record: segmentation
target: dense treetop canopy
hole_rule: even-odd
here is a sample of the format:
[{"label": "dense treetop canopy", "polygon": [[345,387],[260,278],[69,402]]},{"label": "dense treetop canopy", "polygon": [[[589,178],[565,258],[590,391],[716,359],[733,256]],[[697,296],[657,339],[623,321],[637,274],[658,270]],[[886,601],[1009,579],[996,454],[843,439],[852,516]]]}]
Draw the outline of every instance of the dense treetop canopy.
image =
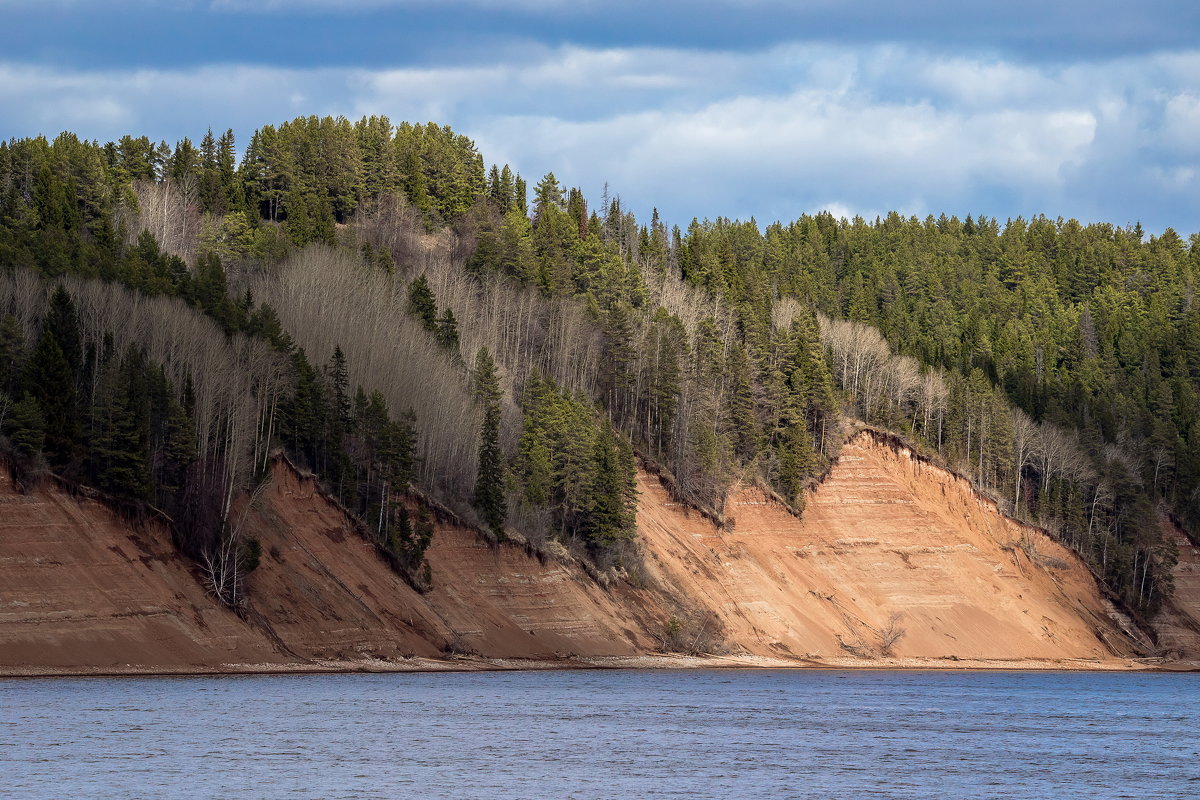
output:
[{"label": "dense treetop canopy", "polygon": [[[209,563],[231,535],[224,521],[233,489],[253,482],[274,447],[316,471],[390,557],[418,583],[427,529],[411,521],[403,498],[411,479],[496,537],[511,529],[535,540],[560,539],[613,566],[628,563],[635,534],[634,452],[664,473],[679,497],[719,517],[732,483],[756,480],[801,513],[805,491],[836,458],[843,412],[900,431],[930,456],[967,473],[1013,513],[1038,521],[1076,549],[1131,608],[1150,613],[1170,590],[1171,553],[1160,534],[1160,514],[1200,528],[1200,237],[1059,219],[837,218],[825,213],[767,226],[719,218],[670,228],[656,215],[641,223],[615,197],[589,198],[547,174],[532,189],[507,166],[488,167],[472,141],[443,126],[308,116],[254,132],[239,163],[232,131],[169,145],[131,136],[101,146],[70,135],[0,142],[0,415],[10,460],[31,474],[43,469],[178,516],[186,548]],[[195,318],[196,330],[120,327],[132,307],[156,320],[151,301]],[[202,336],[220,344],[221,365],[185,355],[168,340]],[[225,547],[236,565],[252,561],[250,550]],[[232,388],[210,400],[211,386],[223,380]]]}]

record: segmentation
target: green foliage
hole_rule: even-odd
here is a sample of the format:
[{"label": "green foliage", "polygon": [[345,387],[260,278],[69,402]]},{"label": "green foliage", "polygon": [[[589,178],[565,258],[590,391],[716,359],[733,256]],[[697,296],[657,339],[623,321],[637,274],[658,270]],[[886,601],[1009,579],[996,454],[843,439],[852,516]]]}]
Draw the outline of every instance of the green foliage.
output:
[{"label": "green foliage", "polygon": [[24,337],[17,318],[10,314],[0,317],[0,392],[10,396],[14,395],[25,356],[25,348]]},{"label": "green foliage", "polygon": [[28,460],[33,460],[43,452],[46,423],[37,400],[27,394],[21,401],[13,404],[4,422],[3,432],[9,438],[19,455]]},{"label": "green foliage", "polygon": [[[548,174],[536,185],[530,210],[526,182],[505,165],[486,172],[473,142],[444,126],[312,116],[255,130],[238,165],[232,130],[166,145],[130,135],[101,146],[66,134],[0,142],[0,266],[53,278],[67,274],[119,282],[143,294],[179,297],[233,333],[262,337],[289,360],[292,375],[278,405],[277,439],[391,542],[415,433],[406,414],[393,419],[375,396],[352,392],[345,360],[315,369],[293,345],[272,309],[229,297],[229,275],[279,260],[293,247],[348,238],[338,228],[404,203],[418,210],[429,229],[448,224],[473,251],[460,254],[479,282],[515,280],[559,302],[576,300],[590,311],[589,336],[601,354],[578,381],[589,397],[569,396],[542,379],[526,381],[520,439],[511,482],[524,503],[552,508],[560,529],[594,544],[620,537],[620,466],[632,463],[620,440],[670,468],[685,499],[718,510],[735,475],[764,478],[797,507],[807,485],[828,465],[841,404],[879,424],[903,430],[1026,513],[1055,526],[1127,601],[1151,612],[1169,589],[1169,562],[1152,511],[1162,503],[1194,530],[1200,527],[1200,307],[1196,301],[1200,237],[1040,217],[1029,220],[883,217],[871,223],[821,214],[766,226],[720,218],[669,230],[656,213],[642,226],[606,193],[591,212],[583,193]],[[193,386],[173,386],[138,354],[81,346],[72,300],[60,289],[27,342],[13,309],[0,309],[0,395],[9,399],[3,427],[25,458],[42,452],[55,470],[169,507],[194,473]],[[137,206],[136,186],[158,180],[190,193],[203,215],[192,269],[145,233],[128,243],[123,223]],[[876,326],[905,361],[896,386],[828,362],[814,312]],[[1072,471],[1015,455],[1014,405],[1045,430],[1065,430],[1087,462]],[[409,284],[409,308],[465,374],[459,339],[473,323],[439,306],[423,275]],[[393,263],[391,247],[364,252],[365,262],[388,273],[412,267]],[[504,459],[497,446],[487,470],[503,483]]]},{"label": "green foliage", "polygon": [[594,551],[599,552],[633,536],[635,532],[636,491],[636,467],[629,442],[617,434],[590,404],[566,394],[547,379],[533,378],[526,385],[522,399],[524,419],[514,471],[526,503],[552,509],[561,531],[573,537],[579,536]]},{"label": "green foliage", "polygon": [[451,308],[447,307],[442,316],[437,319],[435,335],[438,342],[457,358],[459,354],[460,343],[458,323]]},{"label": "green foliage", "polygon": [[94,485],[115,497],[145,501],[150,499],[153,488],[150,471],[150,404],[148,370],[139,353],[131,349],[119,362],[112,358],[103,368],[92,416],[92,432],[88,454],[88,474]]},{"label": "green foliage", "polygon": [[78,343],[77,329],[73,338],[66,330],[51,328],[49,322],[39,338],[37,346],[27,362],[23,379],[23,386],[41,410],[44,422],[46,456],[52,467],[62,469],[72,465],[78,459],[81,432],[76,373],[60,345],[60,335],[71,346],[71,342]]},{"label": "green foliage", "polygon": [[420,320],[425,328],[432,333],[436,333],[438,329],[437,310],[436,299],[424,274],[421,274],[410,283],[409,290],[409,311]]},{"label": "green foliage", "polygon": [[587,508],[583,520],[583,532],[590,545],[598,550],[610,547],[622,540],[631,539],[636,531],[636,467],[631,446],[626,439],[618,435],[608,426],[600,426],[594,435],[593,461],[594,469],[588,495]]},{"label": "green foliage", "polygon": [[420,506],[415,522],[405,506],[401,505],[397,507],[395,524],[387,531],[388,539],[384,550],[396,558],[402,569],[411,576],[420,580],[420,589],[428,588],[430,578],[426,567],[425,574],[421,574],[420,568],[424,561],[424,555],[433,539],[434,529],[428,512]]},{"label": "green foliage", "polygon": [[481,348],[476,356],[472,378],[475,401],[483,410],[479,436],[478,468],[473,502],[488,526],[499,539],[503,540],[507,508],[504,490],[504,459],[500,444],[501,404],[502,393],[500,388],[495,364],[487,348]]},{"label": "green foliage", "polygon": [[[674,249],[684,276],[732,303],[749,323],[748,309],[761,306],[754,287],[776,286],[781,296],[809,303],[832,318],[847,317],[878,327],[898,352],[945,373],[945,409],[931,414],[921,401],[874,396],[857,378],[847,384],[858,412],[882,424],[921,435],[950,461],[970,470],[981,485],[1017,500],[1034,517],[1054,526],[1109,578],[1110,585],[1133,605],[1152,610],[1167,582],[1166,561],[1158,560],[1157,528],[1134,509],[1163,500],[1192,525],[1200,524],[1196,386],[1200,373],[1196,344],[1197,239],[1186,244],[1173,230],[1148,239],[1137,229],[1037,218],[1029,220],[902,218],[894,213],[871,224],[824,214],[766,228],[723,220],[692,224]],[[809,450],[787,425],[805,419],[819,461],[824,433],[835,408],[828,381],[808,368],[825,359],[772,335],[777,356],[762,364],[755,325],[745,323],[740,335],[759,374],[759,420],[765,397],[781,416],[767,438],[775,452],[772,481],[785,496],[795,488]],[[1013,467],[1010,406],[1015,405],[1040,422],[1080,431],[1080,445],[1091,461],[1067,477],[1044,465]],[[739,460],[750,451],[732,426]],[[1131,472],[1113,465],[1116,454],[1134,465]],[[815,342],[814,333],[793,328],[790,334]],[[1111,567],[1113,550],[1130,556]]]}]

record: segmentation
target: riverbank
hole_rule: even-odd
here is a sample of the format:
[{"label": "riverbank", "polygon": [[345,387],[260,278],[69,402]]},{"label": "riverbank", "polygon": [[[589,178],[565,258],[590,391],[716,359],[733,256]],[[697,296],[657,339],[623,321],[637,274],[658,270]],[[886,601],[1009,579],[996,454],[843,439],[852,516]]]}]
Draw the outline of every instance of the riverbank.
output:
[{"label": "riverbank", "polygon": [[436,658],[324,660],[302,663],[236,663],[202,666],[175,666],[110,665],[103,667],[0,667],[0,678],[163,676],[209,676],[230,675],[480,672],[571,670],[680,670],[705,669],[764,670],[975,671],[1150,672],[1200,672],[1200,662],[1153,659],[1089,659],[1085,658],[1025,659],[902,658],[876,659],[810,657],[801,659],[776,658],[753,655],[715,655],[649,654],[633,656],[581,657],[550,659],[491,658],[472,656]]},{"label": "riverbank", "polygon": [[[245,533],[259,542],[263,557],[245,582],[245,605],[236,613],[214,601],[197,566],[178,554],[166,529],[151,520],[133,524],[92,499],[70,496],[48,485],[20,492],[0,470],[0,675],[201,675],[348,672],[427,672],[492,670],[741,668],[745,669],[1088,670],[1195,669],[1199,624],[1177,613],[1168,635],[1154,643],[1106,598],[1081,562],[1043,532],[1008,519],[965,481],[868,432],[853,438],[799,520],[753,485],[731,495],[721,527],[678,503],[654,474],[638,475],[640,561],[625,578],[599,577],[565,552],[551,554],[513,541],[497,546],[449,520],[438,520],[427,557],[434,588],[419,593],[389,567],[311,480],[278,462],[271,485],[235,513]],[[1178,602],[1194,612],[1196,591],[1182,567]],[[663,648],[737,653],[731,656],[662,655]],[[1183,659],[1177,665],[1147,655]]]}]

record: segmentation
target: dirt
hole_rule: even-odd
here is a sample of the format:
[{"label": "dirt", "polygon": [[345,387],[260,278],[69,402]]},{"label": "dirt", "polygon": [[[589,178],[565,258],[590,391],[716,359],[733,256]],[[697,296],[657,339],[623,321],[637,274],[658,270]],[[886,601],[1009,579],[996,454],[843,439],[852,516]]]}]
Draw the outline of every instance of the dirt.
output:
[{"label": "dirt", "polygon": [[0,487],[0,673],[27,674],[162,672],[289,671],[298,666],[323,672],[347,664],[390,663],[397,669],[466,657],[563,660],[579,656],[627,656],[653,649],[653,597],[627,586],[604,590],[577,565],[543,561],[518,545],[491,546],[470,529],[439,523],[427,556],[434,578],[432,592],[415,592],[355,531],[343,513],[320,494],[314,483],[279,463],[269,486],[252,504],[245,499],[232,518],[243,534],[258,538],[262,551],[260,565],[246,578],[246,606],[237,614],[218,605],[205,589],[201,573],[173,549],[167,529],[153,522],[131,524],[97,502],[77,499],[50,487],[19,495],[5,474]]},{"label": "dirt", "polygon": [[1168,520],[1163,523],[1165,537],[1176,545],[1179,559],[1173,572],[1175,592],[1155,621],[1155,626],[1158,637],[1157,653],[1164,658],[1200,663],[1200,550],[1179,527]]},{"label": "dirt", "polygon": [[575,566],[540,560],[516,545],[494,546],[467,528],[439,523],[427,556],[433,578],[433,590],[425,595],[415,591],[377,555],[372,546],[353,531],[344,515],[321,497],[314,482],[278,465],[272,485],[247,515],[246,531],[259,538],[264,555],[249,584],[250,608],[255,618],[300,658],[317,658],[437,656],[447,652],[539,659],[573,655],[630,655],[652,646],[633,610],[645,599],[632,589],[606,592]]},{"label": "dirt", "polygon": [[124,669],[128,665],[161,668],[178,665],[211,666],[232,662],[275,664],[287,659],[235,614],[212,601],[188,563],[178,556],[165,530],[157,524],[130,524],[96,501],[75,498],[47,486],[23,495],[16,492],[7,473],[0,469],[0,671],[23,667]]},{"label": "dirt", "polygon": [[[849,443],[826,481],[811,495],[802,521],[754,488],[739,489],[725,510],[732,527],[724,530],[673,502],[654,476],[640,475],[639,524],[645,564],[631,579],[602,586],[576,562],[543,558],[517,544],[492,545],[467,528],[439,522],[428,555],[434,589],[422,595],[395,573],[316,487],[280,462],[267,489],[235,509],[234,523],[262,544],[262,560],[246,583],[248,602],[238,615],[214,603],[195,567],[175,553],[165,528],[152,522],[132,524],[101,505],[45,487],[22,496],[0,475],[0,674],[84,674],[459,669],[659,667],[663,666],[1133,669],[1147,645],[1102,597],[1092,577],[1073,555],[1038,531],[1005,519],[966,482],[866,433]],[[696,658],[662,654],[663,646],[709,652]]]},{"label": "dirt", "polygon": [[735,492],[724,511],[730,527],[726,531],[671,501],[665,489],[649,476],[640,478],[639,528],[645,539],[655,577],[695,601],[700,613],[721,626],[729,649],[765,656],[943,659],[1088,659],[1100,661],[1141,655],[1141,647],[1129,638],[1115,609],[1102,598],[1095,581],[1075,555],[1040,531],[1005,518],[966,481],[864,431],[847,444],[827,480],[810,497],[800,520],[754,487]]}]

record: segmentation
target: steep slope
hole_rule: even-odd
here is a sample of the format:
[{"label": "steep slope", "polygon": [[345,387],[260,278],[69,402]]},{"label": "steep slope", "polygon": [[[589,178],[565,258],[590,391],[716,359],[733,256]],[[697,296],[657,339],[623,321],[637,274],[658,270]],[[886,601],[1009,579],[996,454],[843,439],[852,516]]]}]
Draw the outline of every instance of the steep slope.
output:
[{"label": "steep slope", "polygon": [[1051,659],[1103,659],[1136,653],[1121,629],[1116,612],[1101,596],[1093,578],[1071,553],[1039,531],[1004,518],[963,479],[920,460],[882,435],[867,431],[850,440],[826,481],[810,497],[802,521],[752,487],[735,493],[726,510],[732,529],[723,531],[672,503],[658,482],[643,475],[639,523],[657,579],[691,598],[722,628],[731,647],[765,655],[873,657],[889,650],[900,658]]},{"label": "steep slope", "polygon": [[1200,662],[1200,548],[1193,544],[1179,527],[1167,521],[1163,521],[1167,540],[1175,544],[1178,552],[1178,561],[1173,573],[1175,592],[1163,611],[1155,621],[1155,627],[1158,634],[1158,651],[1168,657]]},{"label": "steep slope", "polygon": [[180,666],[213,667],[225,663],[275,663],[285,660],[260,634],[233,613],[212,602],[186,561],[177,554],[166,531],[156,524],[131,525],[98,502],[72,497],[47,486],[25,495],[15,492],[8,472],[0,468],[0,669],[35,665],[40,667],[119,669],[129,664],[163,668]]},{"label": "steep slope", "polygon": [[279,462],[270,483],[252,503],[246,498],[233,518],[244,534],[259,538],[263,552],[259,567],[246,578],[247,602],[240,616],[214,603],[195,568],[175,552],[166,529],[154,523],[130,524],[96,501],[78,499],[48,486],[24,496],[16,492],[6,472],[0,485],[0,671],[20,672],[31,667],[68,671],[140,669],[198,671],[230,669],[239,664],[265,669],[330,660],[429,658],[455,652],[498,658],[552,659],[567,656],[626,656],[652,649],[656,643],[647,630],[660,629],[665,618],[650,595],[625,586],[605,591],[577,565],[543,562],[517,545],[489,546],[470,530],[439,523],[428,555],[435,588],[422,596],[397,575],[353,529],[348,519],[307,480]]},{"label": "steep slope", "polygon": [[[919,459],[882,436],[864,432],[849,443],[826,481],[811,496],[802,521],[752,487],[736,493],[726,510],[733,526],[725,531],[674,503],[654,476],[640,475],[639,525],[645,553],[644,590],[623,583],[603,589],[577,564],[542,560],[518,545],[489,546],[470,530],[439,522],[428,555],[435,588],[420,595],[391,570],[311,481],[279,462],[267,487],[238,508],[233,521],[262,543],[263,558],[246,583],[248,601],[239,616],[214,604],[193,567],[175,553],[165,530],[155,524],[131,525],[100,504],[47,487],[21,496],[5,475],[0,486],[0,672],[120,670],[127,665],[153,670],[284,669],[372,658],[375,665],[411,656],[430,658],[452,651],[502,659],[623,659],[657,651],[664,638],[683,649],[708,646],[751,657],[818,659],[824,663],[932,666],[948,658],[1050,664],[1116,665],[1139,649],[1080,562],[1043,533],[1003,518],[964,481]],[[902,632],[891,648],[894,660],[880,660],[888,637]]]},{"label": "steep slope", "polygon": [[628,588],[606,593],[577,567],[539,560],[515,545],[490,546],[469,530],[439,522],[427,556],[433,575],[433,590],[424,596],[414,591],[379,558],[370,545],[354,533],[344,515],[321,496],[313,482],[278,464],[271,485],[249,514],[247,529],[261,540],[264,556],[250,583],[250,606],[256,619],[298,657],[343,658],[369,654],[390,658],[408,655],[435,656],[447,648],[494,657],[552,658],[558,655],[628,655],[653,645],[639,620],[654,603]]}]

